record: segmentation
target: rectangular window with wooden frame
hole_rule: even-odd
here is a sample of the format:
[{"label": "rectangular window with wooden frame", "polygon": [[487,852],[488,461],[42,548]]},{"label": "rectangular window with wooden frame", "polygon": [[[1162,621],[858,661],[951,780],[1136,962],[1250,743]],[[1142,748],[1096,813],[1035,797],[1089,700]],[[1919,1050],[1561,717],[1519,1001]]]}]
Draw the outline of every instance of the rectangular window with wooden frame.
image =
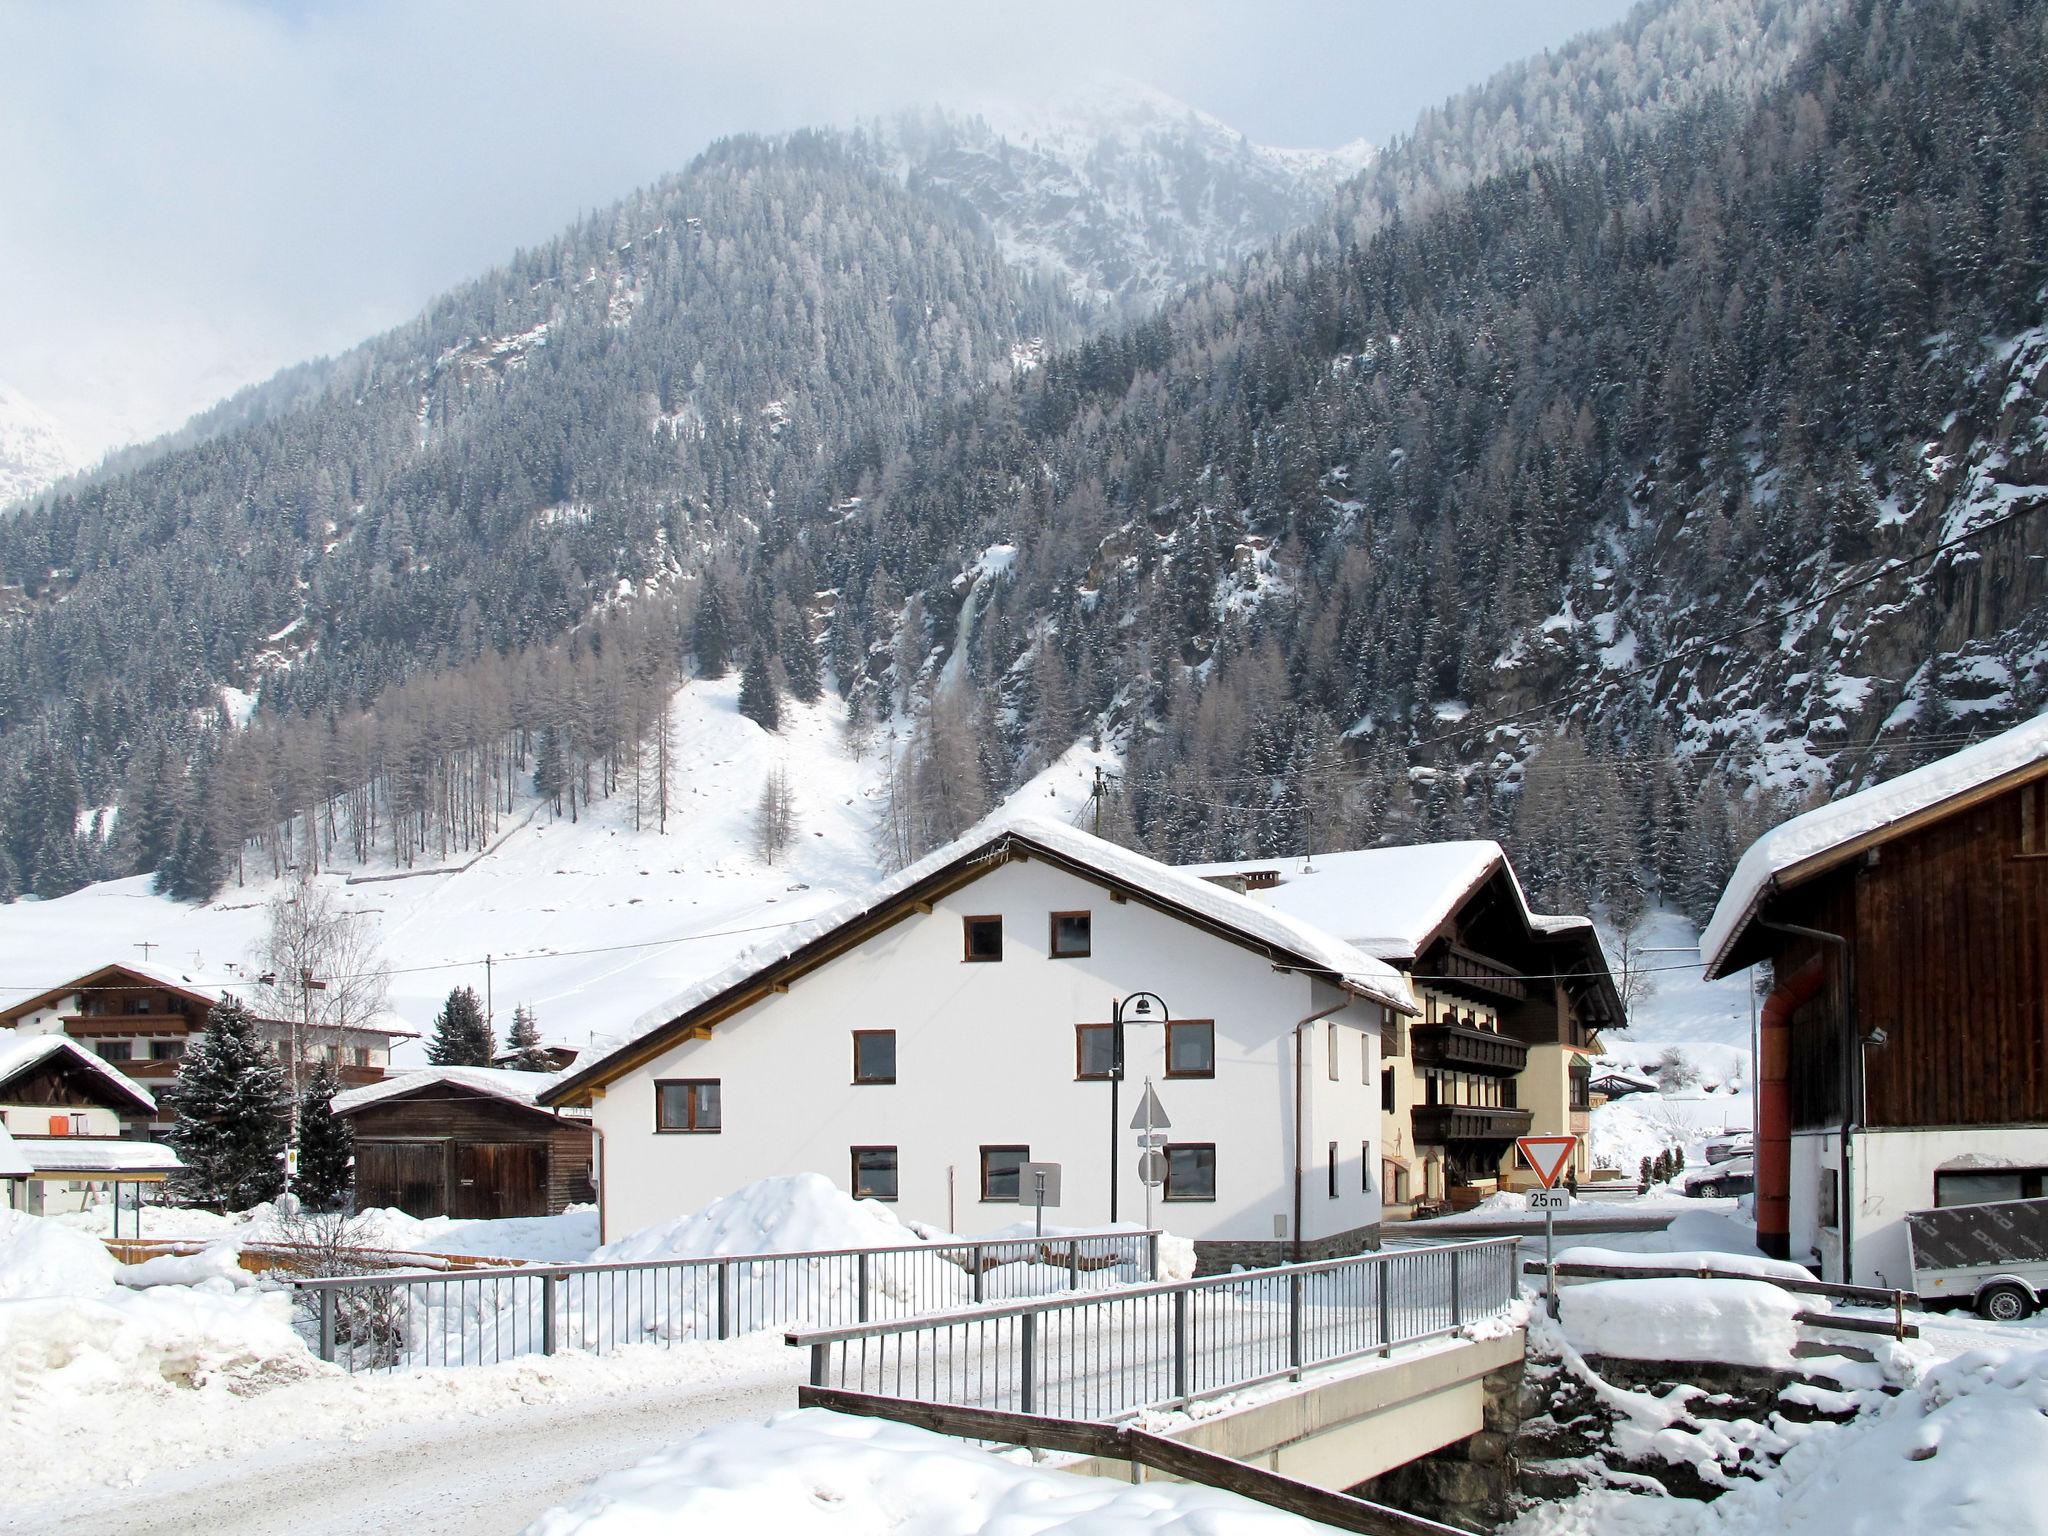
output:
[{"label": "rectangular window with wooden frame", "polygon": [[857,1146],[851,1148],[852,1186],[855,1198],[892,1202],[898,1200],[898,1149],[893,1146]]},{"label": "rectangular window with wooden frame", "polygon": [[1384,1113],[1395,1113],[1397,1108],[1396,1083],[1394,1069],[1391,1065],[1382,1069],[1381,1082],[1381,1108]]},{"label": "rectangular window with wooden frame", "polygon": [[1113,1075],[1114,1057],[1114,1026],[1109,1024],[1082,1024],[1076,1026],[1076,1078],[1080,1080],[1107,1080]]},{"label": "rectangular window with wooden frame", "polygon": [[1169,1201],[1212,1201],[1216,1199],[1216,1149],[1214,1144],[1174,1144],[1165,1149],[1165,1171],[1164,1200]]},{"label": "rectangular window with wooden frame", "polygon": [[1328,1196],[1332,1199],[1339,1198],[1339,1143],[1331,1140],[1328,1144]]},{"label": "rectangular window with wooden frame", "polygon": [[1212,1020],[1170,1020],[1166,1027],[1167,1078],[1213,1078],[1215,1074],[1215,1028]]},{"label": "rectangular window with wooden frame", "polygon": [[701,1080],[664,1080],[656,1082],[657,1131],[667,1133],[712,1133],[722,1129],[722,1080]]},{"label": "rectangular window with wooden frame", "polygon": [[999,962],[1003,957],[1002,919],[1000,915],[980,915],[963,917],[963,959],[968,962]]},{"label": "rectangular window with wooden frame", "polygon": [[896,1083],[896,1032],[892,1030],[854,1030],[853,1035],[853,1082],[858,1085],[887,1085]]},{"label": "rectangular window with wooden frame", "polygon": [[1018,1202],[1021,1198],[1021,1166],[1031,1158],[1028,1145],[1003,1145],[980,1147],[981,1183],[981,1198],[983,1202]]},{"label": "rectangular window with wooden frame", "polygon": [[1092,954],[1092,914],[1087,911],[1067,911],[1050,913],[1050,957],[1055,958],[1081,958]]}]

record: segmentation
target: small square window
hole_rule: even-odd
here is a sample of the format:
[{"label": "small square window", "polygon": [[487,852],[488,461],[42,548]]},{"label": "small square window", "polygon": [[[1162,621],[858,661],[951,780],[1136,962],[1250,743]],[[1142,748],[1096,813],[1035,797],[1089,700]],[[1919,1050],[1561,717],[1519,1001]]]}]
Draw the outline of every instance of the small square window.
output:
[{"label": "small square window", "polygon": [[1215,1144],[1180,1144],[1166,1147],[1166,1173],[1164,1198],[1169,1201],[1215,1200]]},{"label": "small square window", "polygon": [[851,1149],[853,1193],[855,1197],[893,1202],[898,1199],[898,1150],[895,1146],[883,1147],[855,1147]]},{"label": "small square window", "polygon": [[1092,947],[1092,914],[1086,911],[1052,912],[1050,919],[1051,932],[1050,953],[1053,958],[1073,958],[1090,956]]},{"label": "small square window", "polygon": [[677,1080],[657,1082],[657,1130],[671,1132],[718,1132],[722,1127],[722,1092],[720,1080]]},{"label": "small square window", "polygon": [[980,1149],[981,1165],[981,1199],[985,1202],[1016,1202],[1020,1200],[1020,1172],[1022,1164],[1030,1160],[1030,1148],[1023,1145],[985,1146]]},{"label": "small square window", "polygon": [[1076,1026],[1076,1078],[1081,1079],[1108,1079],[1113,1075],[1114,1059],[1114,1026],[1106,1024],[1084,1024]]},{"label": "small square window", "polygon": [[1211,1020],[1191,1020],[1187,1021],[1170,1021],[1167,1026],[1167,1076],[1171,1078],[1213,1077],[1215,1071],[1214,1026]]},{"label": "small square window", "polygon": [[1003,958],[1002,918],[998,915],[964,917],[964,959],[969,962],[997,962]]},{"label": "small square window", "polygon": [[892,1030],[855,1030],[853,1035],[854,1068],[853,1075],[855,1084],[893,1084],[896,1080],[896,1032]]},{"label": "small square window", "polygon": [[95,1051],[101,1059],[111,1061],[123,1061],[132,1059],[132,1042],[125,1039],[109,1039],[96,1042]]},{"label": "small square window", "polygon": [[149,1051],[150,1059],[160,1061],[181,1059],[185,1053],[187,1043],[181,1039],[176,1040],[154,1040],[149,1043]]}]

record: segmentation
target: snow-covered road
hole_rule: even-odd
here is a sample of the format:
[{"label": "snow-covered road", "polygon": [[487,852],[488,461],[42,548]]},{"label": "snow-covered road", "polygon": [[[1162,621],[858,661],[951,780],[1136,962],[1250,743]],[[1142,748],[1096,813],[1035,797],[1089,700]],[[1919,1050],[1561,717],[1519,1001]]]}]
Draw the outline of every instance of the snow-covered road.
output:
[{"label": "snow-covered road", "polygon": [[80,1489],[0,1515],[0,1532],[64,1532],[66,1536],[223,1536],[288,1531],[297,1536],[380,1536],[509,1536],[607,1471],[621,1469],[710,1425],[762,1419],[793,1406],[804,1358],[790,1351],[785,1365],[707,1390],[702,1383],[645,1387],[628,1382],[609,1400],[512,1406],[497,1416],[395,1426],[357,1438],[287,1442],[251,1456],[171,1471],[122,1489]]}]

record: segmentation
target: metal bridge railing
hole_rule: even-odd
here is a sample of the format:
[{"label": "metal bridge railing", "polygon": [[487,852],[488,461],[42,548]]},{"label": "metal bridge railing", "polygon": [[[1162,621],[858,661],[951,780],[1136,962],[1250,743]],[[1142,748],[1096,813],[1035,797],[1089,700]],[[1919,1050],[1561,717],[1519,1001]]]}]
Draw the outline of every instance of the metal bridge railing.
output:
[{"label": "metal bridge railing", "polygon": [[898,1398],[1078,1419],[1105,1420],[1236,1389],[1439,1336],[1504,1312],[1517,1293],[1516,1237],[1505,1237],[1228,1274],[1179,1283],[1142,1285],[1098,1295],[1060,1297],[906,1320],[790,1332],[789,1344],[810,1349],[810,1384]]},{"label": "metal bridge railing", "polygon": [[731,1337],[777,1326],[854,1324],[916,1316],[1027,1295],[1100,1290],[1157,1280],[1160,1233],[1150,1230],[708,1258],[336,1276],[293,1279],[302,1325],[322,1357],[356,1371],[495,1363],[515,1356],[573,1350],[602,1354],[633,1343]]}]

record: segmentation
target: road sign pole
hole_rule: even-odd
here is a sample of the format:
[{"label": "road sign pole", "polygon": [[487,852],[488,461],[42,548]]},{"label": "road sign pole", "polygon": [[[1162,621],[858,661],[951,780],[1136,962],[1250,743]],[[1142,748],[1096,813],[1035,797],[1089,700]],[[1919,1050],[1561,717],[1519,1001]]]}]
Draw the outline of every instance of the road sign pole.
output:
[{"label": "road sign pole", "polygon": [[1553,1208],[1545,1207],[1545,1268],[1547,1284],[1547,1312],[1554,1318],[1557,1314],[1556,1273],[1553,1255],[1554,1247],[1554,1226],[1555,1212]]},{"label": "road sign pole", "polygon": [[[1151,1109],[1156,1100],[1152,1090],[1152,1080],[1148,1077],[1146,1081],[1144,1144],[1148,1152],[1156,1151],[1152,1139],[1154,1133]],[[1153,1184],[1148,1180],[1144,1185],[1145,1216],[1144,1224],[1149,1231],[1153,1225]]]}]

